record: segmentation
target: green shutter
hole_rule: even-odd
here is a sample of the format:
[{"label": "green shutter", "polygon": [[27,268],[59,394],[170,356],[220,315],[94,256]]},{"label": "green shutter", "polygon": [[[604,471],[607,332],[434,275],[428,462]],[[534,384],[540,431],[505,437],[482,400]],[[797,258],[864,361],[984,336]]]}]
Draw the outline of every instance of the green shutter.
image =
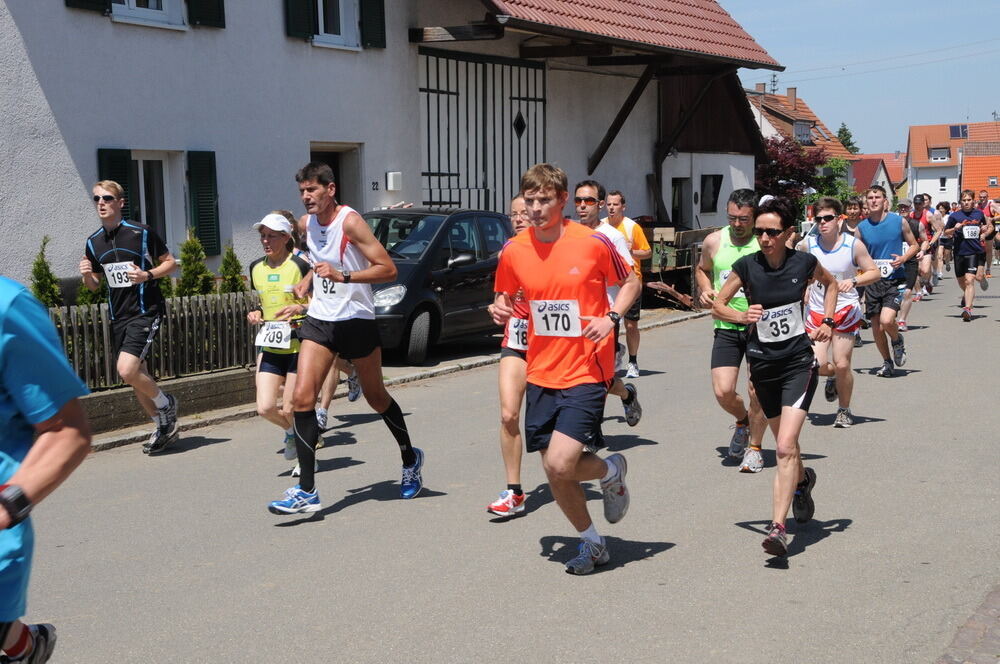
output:
[{"label": "green shutter", "polygon": [[307,40],[311,40],[318,33],[318,20],[316,4],[316,0],[284,0],[286,34],[291,37],[295,37]]},{"label": "green shutter", "polygon": [[65,0],[66,7],[95,11],[109,16],[111,12],[111,0]]},{"label": "green shutter", "polygon": [[386,48],[385,12],[384,0],[360,0],[360,19],[361,45],[366,48]]},{"label": "green shutter", "polygon": [[215,153],[208,151],[188,151],[187,156],[187,168],[190,214],[194,232],[202,244],[206,255],[211,256],[219,255],[221,251]]},{"label": "green shutter", "polygon": [[126,202],[122,209],[123,219],[134,219],[132,205],[138,200],[135,195],[138,183],[131,181],[131,151],[127,149],[113,149],[99,148],[98,153],[98,180],[112,180],[121,185],[125,191]]},{"label": "green shutter", "polygon": [[191,25],[197,25],[221,28],[225,28],[225,17],[224,0],[187,0],[188,12],[188,20]]}]

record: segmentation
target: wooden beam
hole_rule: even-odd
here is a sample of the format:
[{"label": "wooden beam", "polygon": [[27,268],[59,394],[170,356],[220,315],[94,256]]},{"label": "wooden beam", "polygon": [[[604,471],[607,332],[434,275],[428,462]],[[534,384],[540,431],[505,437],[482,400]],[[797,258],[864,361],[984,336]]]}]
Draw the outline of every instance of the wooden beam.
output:
[{"label": "wooden beam", "polygon": [[642,74],[635,84],[598,146],[588,159],[588,175],[592,175],[608,150],[650,81],[656,72],[657,66],[651,64],[646,66]]},{"label": "wooden beam", "polygon": [[626,66],[658,64],[659,65],[667,65],[673,60],[672,56],[656,55],[625,55],[621,56],[598,56],[588,57],[587,62],[587,66]]},{"label": "wooden beam", "polygon": [[603,44],[567,44],[554,46],[538,46],[522,45],[519,50],[520,57],[525,59],[534,58],[572,57],[583,56],[609,56],[612,52],[612,46]]},{"label": "wooden beam", "polygon": [[732,70],[730,67],[720,67],[716,65],[685,65],[687,66],[664,67],[659,70],[658,76],[703,75],[716,75],[722,73],[726,73]]},{"label": "wooden beam", "polygon": [[422,43],[468,41],[489,40],[501,39],[504,35],[504,28],[500,25],[473,24],[460,26],[409,28],[409,42],[414,43]]}]

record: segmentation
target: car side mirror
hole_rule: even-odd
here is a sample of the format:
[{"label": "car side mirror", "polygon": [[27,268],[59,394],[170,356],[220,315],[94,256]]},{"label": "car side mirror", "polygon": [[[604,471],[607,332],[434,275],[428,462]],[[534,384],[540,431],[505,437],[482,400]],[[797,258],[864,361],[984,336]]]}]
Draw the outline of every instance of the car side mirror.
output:
[{"label": "car side mirror", "polygon": [[461,253],[456,256],[449,259],[447,265],[447,269],[454,269],[454,268],[473,264],[475,261],[475,256],[470,253]]}]

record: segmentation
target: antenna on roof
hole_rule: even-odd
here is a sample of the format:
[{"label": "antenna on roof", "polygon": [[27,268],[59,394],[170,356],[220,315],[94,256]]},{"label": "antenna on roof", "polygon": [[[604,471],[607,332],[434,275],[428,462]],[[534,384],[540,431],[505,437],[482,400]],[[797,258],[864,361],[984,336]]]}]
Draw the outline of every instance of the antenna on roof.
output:
[{"label": "antenna on roof", "polygon": [[1000,121],[1000,115],[995,109],[992,113],[994,121]]},{"label": "antenna on roof", "polygon": [[776,94],[778,89],[778,80],[777,73],[772,73],[770,82],[771,88],[771,94]]}]

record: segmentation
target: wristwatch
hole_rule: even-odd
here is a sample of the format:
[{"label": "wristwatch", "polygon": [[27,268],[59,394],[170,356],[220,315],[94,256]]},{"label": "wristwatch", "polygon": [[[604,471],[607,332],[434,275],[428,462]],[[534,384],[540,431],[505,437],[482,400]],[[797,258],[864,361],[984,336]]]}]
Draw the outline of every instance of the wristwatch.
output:
[{"label": "wristwatch", "polygon": [[30,514],[32,507],[30,500],[25,496],[21,488],[16,485],[0,485],[0,504],[7,512],[11,522],[8,527],[12,527],[25,520]]},{"label": "wristwatch", "polygon": [[854,275],[851,280],[852,281],[852,285],[857,286],[858,280],[857,275]]},{"label": "wristwatch", "polygon": [[821,324],[823,324],[827,325],[832,329],[833,329],[835,325],[835,321],[834,319],[829,317],[826,317],[822,319]]},{"label": "wristwatch", "polygon": [[147,281],[151,281],[155,278],[150,270],[146,270],[145,272],[147,276]]},{"label": "wristwatch", "polygon": [[620,322],[621,318],[620,314],[614,311],[609,311],[607,315],[616,325]]},{"label": "wristwatch", "polygon": [[351,273],[348,271],[342,271],[343,282],[346,284],[351,282]]}]

